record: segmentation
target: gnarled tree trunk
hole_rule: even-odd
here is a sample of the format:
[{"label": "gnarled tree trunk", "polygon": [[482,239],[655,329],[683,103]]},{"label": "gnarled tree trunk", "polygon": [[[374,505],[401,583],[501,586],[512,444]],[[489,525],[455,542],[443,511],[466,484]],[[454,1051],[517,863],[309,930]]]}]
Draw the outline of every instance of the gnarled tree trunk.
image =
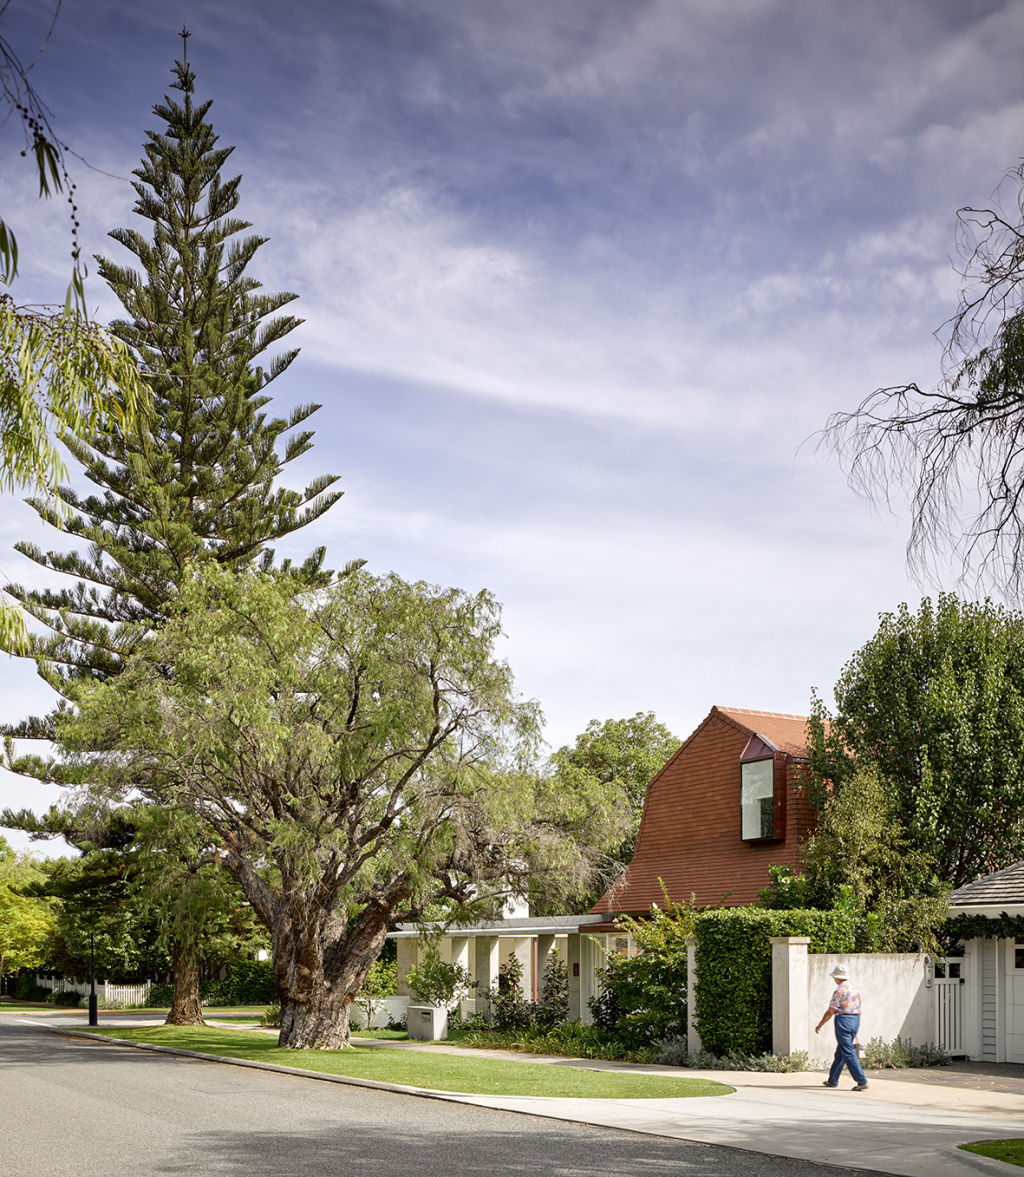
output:
[{"label": "gnarled tree trunk", "polygon": [[173,991],[171,1008],[164,1024],[175,1025],[203,1025],[199,991],[199,963],[197,951],[194,946],[186,946],[176,942],[172,950],[173,972]]},{"label": "gnarled tree trunk", "polygon": [[386,925],[383,921],[368,935],[362,921],[357,929],[349,931],[337,912],[312,914],[293,912],[274,921],[274,958],[275,978],[281,1003],[279,1046],[300,1049],[338,1049],[350,1046],[349,1012],[370,967],[379,954],[386,934]]}]

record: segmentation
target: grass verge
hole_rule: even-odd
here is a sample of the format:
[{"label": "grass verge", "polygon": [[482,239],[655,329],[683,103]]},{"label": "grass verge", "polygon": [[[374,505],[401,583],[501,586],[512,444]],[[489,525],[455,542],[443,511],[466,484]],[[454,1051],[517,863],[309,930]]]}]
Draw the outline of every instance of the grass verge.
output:
[{"label": "grass verge", "polygon": [[144,1028],[114,1028],[99,1031],[113,1037],[234,1058],[290,1066],[319,1072],[442,1091],[478,1094],[618,1099],[655,1098],[680,1098],[728,1094],[734,1089],[705,1079],[594,1071],[525,1062],[468,1057],[361,1045],[344,1051],[297,1051],[278,1048],[272,1037],[238,1031],[209,1028],[163,1026]]},{"label": "grass verge", "polygon": [[1005,1162],[1017,1166],[1024,1167],[1024,1138],[1013,1138],[1009,1139],[982,1141],[965,1144],[958,1146],[962,1150]]}]

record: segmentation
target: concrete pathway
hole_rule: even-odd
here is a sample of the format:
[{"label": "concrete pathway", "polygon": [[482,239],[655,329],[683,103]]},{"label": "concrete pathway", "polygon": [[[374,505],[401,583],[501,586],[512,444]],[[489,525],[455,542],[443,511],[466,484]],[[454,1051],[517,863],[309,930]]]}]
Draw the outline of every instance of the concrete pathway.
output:
[{"label": "concrete pathway", "polygon": [[[448,1096],[476,1105],[713,1144],[720,1144],[770,1154],[915,1177],[966,1177],[970,1174],[1013,1172],[1006,1164],[962,1152],[957,1144],[984,1139],[1024,1136],[1024,1068],[962,1065],[947,1068],[869,1072],[869,1091],[854,1093],[850,1079],[834,1090],[822,1088],[823,1074],[815,1072],[780,1074],[753,1072],[689,1071],[685,1074],[715,1080],[736,1088],[732,1096],[660,1100],[592,1100],[537,1097]],[[548,1065],[680,1075],[680,1069],[503,1052],[487,1054]],[[443,1044],[389,1043],[363,1038],[362,1043],[472,1055],[480,1052]]]},{"label": "concrete pathway", "polygon": [[[869,1072],[869,1090],[854,1094],[850,1080],[834,1090],[823,1089],[821,1073],[772,1074],[751,1072],[687,1071],[687,1075],[712,1079],[736,1088],[733,1095],[684,1099],[629,1100],[561,1099],[548,1097],[467,1095],[421,1091],[447,1101],[670,1138],[730,1146],[754,1152],[912,1177],[956,1177],[1013,1172],[1007,1165],[960,1151],[955,1145],[975,1140],[1024,1136],[1024,1068],[984,1068],[968,1064],[948,1070]],[[385,1048],[507,1058],[521,1063],[619,1071],[637,1070],[679,1076],[679,1069],[497,1051],[485,1052],[447,1045],[361,1039],[361,1043]],[[416,1089],[394,1086],[390,1090],[416,1095]],[[71,1019],[60,1018],[65,1033]],[[103,1020],[109,1026],[115,1019],[108,1014]]]}]

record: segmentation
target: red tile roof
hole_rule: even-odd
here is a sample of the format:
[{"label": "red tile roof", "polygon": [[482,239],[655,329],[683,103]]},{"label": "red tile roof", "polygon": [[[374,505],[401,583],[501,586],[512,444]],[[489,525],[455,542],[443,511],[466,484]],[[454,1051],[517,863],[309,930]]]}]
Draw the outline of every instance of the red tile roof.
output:
[{"label": "red tile roof", "polygon": [[761,736],[777,749],[797,758],[807,758],[807,730],[808,718],[803,716],[717,706],[712,708],[712,713],[717,713],[753,734]]}]

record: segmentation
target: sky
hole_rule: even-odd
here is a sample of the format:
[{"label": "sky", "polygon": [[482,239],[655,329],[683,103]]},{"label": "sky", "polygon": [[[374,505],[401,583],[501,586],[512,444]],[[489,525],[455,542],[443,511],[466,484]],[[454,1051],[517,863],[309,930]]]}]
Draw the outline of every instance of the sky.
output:
[{"label": "sky", "polygon": [[[815,443],[825,421],[883,385],[937,382],[942,348],[933,334],[956,307],[955,212],[961,205],[987,205],[1004,174],[1024,156],[1024,6],[1015,0],[358,0],[236,1],[64,0],[51,37],[30,74],[59,134],[87,164],[72,158],[85,254],[129,260],[107,231],[143,227],[129,181],[188,27],[190,63],[222,144],[236,146],[225,170],[242,176],[239,212],[266,241],[248,270],[268,289],[298,293],[300,359],[272,387],[278,412],[315,400],[316,445],[282,480],[298,487],[320,472],[341,474],[344,499],[278,551],[297,557],[324,543],[330,567],[365,558],[372,571],[493,592],[504,604],[506,656],[523,694],[540,700],[552,748],[571,741],[590,722],[650,711],[683,739],[715,704],[806,715],[813,688],[827,700],[844,663],[898,603],[957,586],[951,569],[922,585],[907,574],[905,504],[879,515],[853,493],[834,457]],[[39,201],[15,122],[0,126],[0,214],[18,233],[23,265],[14,293],[19,303],[62,301],[71,265],[65,205]],[[65,550],[21,501],[0,498],[0,583],[46,584],[42,572],[12,549],[19,539]],[[47,711],[53,699],[28,664],[7,659],[0,670],[0,723]],[[40,0],[9,0],[0,29],[27,63],[44,39],[53,11]],[[45,806],[57,797],[0,773],[0,804]],[[86,296],[102,322],[119,313],[111,292],[93,275]]]}]

